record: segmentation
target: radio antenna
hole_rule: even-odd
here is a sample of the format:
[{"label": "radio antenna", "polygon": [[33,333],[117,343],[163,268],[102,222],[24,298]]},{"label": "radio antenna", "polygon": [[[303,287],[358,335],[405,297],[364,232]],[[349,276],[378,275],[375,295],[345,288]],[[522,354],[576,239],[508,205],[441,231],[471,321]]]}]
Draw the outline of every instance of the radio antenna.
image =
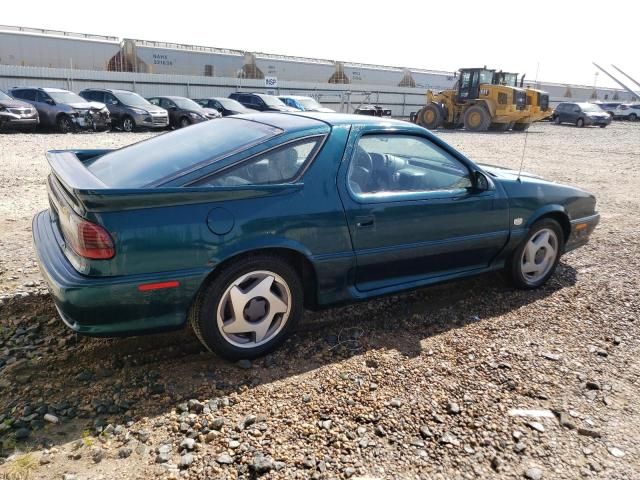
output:
[{"label": "radio antenna", "polygon": [[[521,175],[524,164],[527,144],[528,134],[529,128],[525,132],[525,136],[522,154],[520,166],[518,171],[517,180],[519,183],[521,180]],[[537,89],[538,81],[538,76],[540,63],[538,61],[537,64],[536,72],[534,84]],[[529,121],[531,117],[531,110],[529,116]]]}]

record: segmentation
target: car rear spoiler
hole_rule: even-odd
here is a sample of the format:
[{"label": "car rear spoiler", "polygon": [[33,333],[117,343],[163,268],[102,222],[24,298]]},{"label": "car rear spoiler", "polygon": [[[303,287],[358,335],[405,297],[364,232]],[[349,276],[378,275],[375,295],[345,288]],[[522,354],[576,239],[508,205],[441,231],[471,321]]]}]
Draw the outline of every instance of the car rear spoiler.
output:
[{"label": "car rear spoiler", "polygon": [[112,150],[55,150],[47,152],[46,156],[54,177],[63,188],[70,203],[74,205],[79,215],[84,215],[85,211],[93,212],[136,209],[187,204],[235,200],[290,192],[302,188],[302,184],[282,184],[217,187],[173,187],[111,188],[90,172],[84,163],[90,159],[107,153]]}]

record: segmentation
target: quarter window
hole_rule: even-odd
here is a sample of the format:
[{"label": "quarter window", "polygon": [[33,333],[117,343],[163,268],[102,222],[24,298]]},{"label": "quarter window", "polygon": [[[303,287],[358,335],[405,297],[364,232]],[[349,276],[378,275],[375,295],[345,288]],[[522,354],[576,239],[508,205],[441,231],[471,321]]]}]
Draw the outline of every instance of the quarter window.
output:
[{"label": "quarter window", "polygon": [[321,143],[322,137],[316,137],[311,139],[307,139],[280,147],[254,157],[236,166],[233,166],[198,183],[198,185],[215,186],[257,185],[289,183],[299,176],[299,175],[313,158]]},{"label": "quarter window", "polygon": [[465,165],[447,152],[424,138],[414,136],[386,134],[382,135],[367,135],[360,138],[351,161],[348,173],[348,187],[356,196],[366,198],[377,196],[387,196],[394,193],[447,191],[466,189],[472,186],[469,172]]}]

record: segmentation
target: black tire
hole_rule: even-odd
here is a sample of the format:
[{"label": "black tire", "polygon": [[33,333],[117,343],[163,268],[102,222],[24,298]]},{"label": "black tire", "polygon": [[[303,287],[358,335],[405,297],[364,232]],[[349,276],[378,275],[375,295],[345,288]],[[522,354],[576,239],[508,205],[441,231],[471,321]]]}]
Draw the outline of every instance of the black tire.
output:
[{"label": "black tire", "polygon": [[185,128],[191,125],[191,121],[186,116],[182,116],[184,117],[181,117],[178,123],[178,128]]},{"label": "black tire", "polygon": [[513,127],[513,131],[520,131],[520,132],[528,130],[531,124],[532,123],[515,123]]},{"label": "black tire", "polygon": [[130,133],[135,131],[136,127],[135,120],[134,122],[133,118],[128,115],[127,115],[122,118],[120,125],[121,129],[125,132]]},{"label": "black tire", "polygon": [[[280,257],[273,255],[250,255],[231,263],[221,269],[201,290],[194,301],[189,313],[189,320],[196,335],[207,349],[229,360],[249,359],[261,356],[274,349],[284,342],[301,318],[303,313],[304,298],[302,282],[296,270],[288,263]],[[288,315],[282,327],[265,343],[252,347],[248,346],[244,347],[234,345],[225,336],[218,325],[217,313],[224,299],[225,294],[235,283],[239,279],[248,274],[259,271],[275,273],[285,283],[290,293]],[[244,316],[247,306],[251,303],[246,303],[243,310]],[[267,312],[272,306],[267,302]],[[244,338],[251,339],[250,334]],[[285,318],[283,313],[280,319]]]},{"label": "black tire", "polygon": [[600,125],[600,128],[604,128],[608,125]]},{"label": "black tire", "polygon": [[57,128],[59,132],[65,134],[74,131],[74,125],[72,119],[67,115],[60,115],[56,121]]},{"label": "black tire", "polygon": [[439,128],[443,123],[444,118],[444,114],[443,110],[441,106],[436,104],[430,103],[424,107],[418,112],[416,116],[417,124],[427,129],[432,130]]},{"label": "black tire", "polygon": [[491,123],[489,127],[490,132],[491,131],[500,132],[508,131],[512,124],[508,123]]},{"label": "black tire", "polygon": [[637,121],[638,117],[635,113],[631,113],[629,116],[629,120],[632,121]]},{"label": "black tire", "polygon": [[464,128],[469,131],[480,132],[487,131],[491,122],[491,118],[489,112],[483,107],[479,105],[473,105],[466,109],[464,113]]},{"label": "black tire", "polygon": [[553,120],[556,125],[560,125],[561,123],[560,118],[559,116],[555,116],[553,119]]},{"label": "black tire", "polygon": [[580,118],[579,117],[576,121],[576,126],[579,128],[583,128],[584,126],[584,119]]},{"label": "black tire", "polygon": [[[506,271],[511,281],[517,288],[524,289],[535,289],[545,284],[555,271],[560,258],[564,250],[564,245],[565,241],[562,229],[558,222],[550,218],[543,218],[534,223],[529,230],[530,231],[513,253],[506,267]],[[546,229],[554,232],[556,237],[557,242],[556,255],[551,267],[545,275],[535,281],[531,281],[523,271],[523,255],[529,241],[536,237],[539,233]]]}]

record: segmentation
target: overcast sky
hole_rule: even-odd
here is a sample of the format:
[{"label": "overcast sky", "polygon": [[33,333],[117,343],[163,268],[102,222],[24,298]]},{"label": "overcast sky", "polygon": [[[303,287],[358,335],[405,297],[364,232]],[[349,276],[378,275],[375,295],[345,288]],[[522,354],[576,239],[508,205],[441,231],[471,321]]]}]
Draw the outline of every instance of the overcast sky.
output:
[{"label": "overcast sky", "polygon": [[[602,1],[524,1],[484,2],[461,0],[456,2],[400,1],[358,1],[340,0],[293,1],[285,0],[253,1],[164,2],[140,0],[99,2],[68,0],[61,2],[37,0],[26,3],[11,1],[3,2],[0,18],[2,24],[35,27],[218,47],[337,60],[453,71],[461,67],[487,66],[491,68],[526,73],[528,80],[537,79],[554,82],[593,85],[596,71],[592,61],[615,73],[609,64],[614,64],[640,82],[639,34],[640,2],[612,0]],[[597,77],[597,86],[618,86],[601,72]]]}]

